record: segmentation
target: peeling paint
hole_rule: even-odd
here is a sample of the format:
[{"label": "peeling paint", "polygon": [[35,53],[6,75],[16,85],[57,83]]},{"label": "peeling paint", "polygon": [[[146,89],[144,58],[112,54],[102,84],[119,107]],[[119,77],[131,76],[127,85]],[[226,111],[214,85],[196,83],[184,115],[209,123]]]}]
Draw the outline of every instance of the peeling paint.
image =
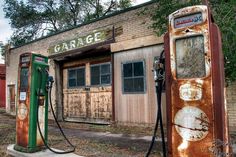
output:
[{"label": "peeling paint", "polygon": [[67,118],[85,118],[86,120],[93,119],[101,120],[110,121],[112,117],[112,96],[111,89],[110,85],[105,87],[91,87],[89,91],[86,90],[81,88],[82,89],[65,89],[63,93],[64,95],[64,117]]},{"label": "peeling paint", "polygon": [[201,100],[202,96],[202,84],[193,84],[188,83],[181,85],[179,89],[180,97],[182,100],[187,101]]}]

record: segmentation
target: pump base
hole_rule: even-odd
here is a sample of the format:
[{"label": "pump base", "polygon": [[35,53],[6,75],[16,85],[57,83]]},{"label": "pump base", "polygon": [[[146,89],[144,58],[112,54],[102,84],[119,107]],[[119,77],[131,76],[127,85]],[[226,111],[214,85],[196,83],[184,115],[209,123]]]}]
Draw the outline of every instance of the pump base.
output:
[{"label": "pump base", "polygon": [[14,146],[14,150],[21,152],[28,153],[32,153],[37,152],[43,150],[47,149],[46,148],[45,146],[30,148],[31,147],[23,147],[16,144]]},{"label": "pump base", "polygon": [[[80,156],[73,153],[65,154],[56,154],[52,152],[47,149],[42,150],[37,152],[31,153],[27,153],[16,151],[14,147],[16,146],[13,144],[12,144],[8,146],[7,149],[7,154],[12,156],[15,157],[82,157],[84,156]],[[59,150],[53,149],[57,151],[61,151],[63,150]]]}]

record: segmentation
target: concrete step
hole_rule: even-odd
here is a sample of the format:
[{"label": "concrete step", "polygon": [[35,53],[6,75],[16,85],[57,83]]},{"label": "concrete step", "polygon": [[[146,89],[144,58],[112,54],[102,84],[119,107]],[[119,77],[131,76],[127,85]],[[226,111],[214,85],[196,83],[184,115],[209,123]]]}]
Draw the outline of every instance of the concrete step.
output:
[{"label": "concrete step", "polygon": [[[83,157],[78,155],[77,155],[73,153],[63,154],[56,154],[47,149],[37,152],[33,153],[25,153],[14,150],[14,144],[12,144],[8,146],[7,149],[7,154],[15,157]],[[62,150],[54,149],[52,150],[64,152]]]}]

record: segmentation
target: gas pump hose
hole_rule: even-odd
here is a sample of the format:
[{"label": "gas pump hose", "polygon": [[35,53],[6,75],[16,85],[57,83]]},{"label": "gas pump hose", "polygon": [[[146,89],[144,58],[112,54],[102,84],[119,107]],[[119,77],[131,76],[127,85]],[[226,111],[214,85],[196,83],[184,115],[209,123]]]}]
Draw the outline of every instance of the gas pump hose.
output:
[{"label": "gas pump hose", "polygon": [[[164,130],[162,118],[161,103],[161,99],[162,91],[164,84],[164,76],[163,78],[164,72],[164,68],[158,70],[158,78],[155,83],[156,83],[156,87],[157,105],[157,114],[155,126],[151,142],[148,150],[145,157],[149,157],[150,154],[152,150],[156,137],[156,135],[158,127],[159,121],[160,121],[161,138],[162,140],[162,152],[164,157],[166,157],[166,150],[165,143]],[[160,63],[161,61],[164,66],[164,63],[163,58],[164,52],[163,50],[160,56]]]},{"label": "gas pump hose", "polygon": [[38,102],[37,102],[38,104],[36,116],[37,116],[37,124],[39,131],[41,137],[43,142],[47,149],[48,149],[52,152],[58,154],[66,154],[71,153],[75,151],[75,147],[68,139],[65,135],[64,132],[61,127],[55,115],[55,113],[52,105],[51,96],[51,91],[53,83],[53,79],[50,83],[52,84],[49,87],[49,94],[48,92],[49,97],[49,101],[51,108],[53,116],[58,127],[61,133],[65,139],[69,144],[72,148],[72,150],[66,151],[56,151],[51,148],[47,143],[42,133],[41,128],[39,124],[38,112],[39,106],[39,94],[42,87],[42,69],[38,69],[38,70],[40,77],[39,77],[40,79],[39,90],[37,94],[38,98]]}]

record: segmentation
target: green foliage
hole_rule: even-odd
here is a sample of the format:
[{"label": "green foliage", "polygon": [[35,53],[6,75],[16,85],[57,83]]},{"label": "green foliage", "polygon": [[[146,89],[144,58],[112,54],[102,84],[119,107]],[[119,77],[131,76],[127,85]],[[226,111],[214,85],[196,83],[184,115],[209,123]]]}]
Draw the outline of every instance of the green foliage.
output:
[{"label": "green foliage", "polygon": [[120,3],[118,5],[120,6],[117,8],[124,9],[130,7],[132,5],[130,0],[120,0]]},{"label": "green foliage", "polygon": [[5,14],[5,17],[10,19],[11,27],[15,30],[11,38],[11,42],[14,46],[18,46],[35,39],[46,35],[51,34],[57,31],[66,29],[75,26],[84,22],[104,16],[113,12],[117,10],[123,9],[131,6],[131,0],[111,0],[107,1],[95,0],[26,0],[22,1],[18,0],[5,0],[4,10]]},{"label": "green foliage", "polygon": [[[222,35],[223,50],[225,58],[225,72],[226,80],[227,82],[231,82],[236,80],[236,24],[236,8],[235,1],[233,0],[229,1],[225,0],[209,0],[209,5],[211,9],[215,22],[219,27],[221,31]],[[194,5],[202,4],[202,0],[158,0],[157,3],[157,7],[154,12],[154,14],[151,14],[152,19],[153,23],[151,26],[154,30],[158,36],[159,36],[167,32],[168,20],[168,15],[181,8]],[[148,10],[143,10],[142,14],[149,14]]]},{"label": "green foliage", "polygon": [[219,27],[221,31],[222,37],[222,48],[224,53],[225,59],[225,70],[226,80],[227,82],[231,82],[236,80],[236,7],[235,2],[227,2],[223,1],[211,0],[211,4],[212,12],[215,22]]},{"label": "green foliage", "polygon": [[0,41],[0,57],[4,58],[5,56],[5,47],[2,41]]},{"label": "green foliage", "polygon": [[[200,3],[202,1],[200,0],[188,0],[190,1],[182,0],[154,0],[157,1],[157,7],[155,11],[152,15],[153,25],[152,23],[151,28],[153,28],[157,35],[160,36],[166,32],[167,31],[168,23],[168,18],[169,14],[170,14],[179,9],[182,8],[189,6],[195,5]],[[148,10],[144,10],[144,12],[142,13],[147,14],[148,12]]]}]

